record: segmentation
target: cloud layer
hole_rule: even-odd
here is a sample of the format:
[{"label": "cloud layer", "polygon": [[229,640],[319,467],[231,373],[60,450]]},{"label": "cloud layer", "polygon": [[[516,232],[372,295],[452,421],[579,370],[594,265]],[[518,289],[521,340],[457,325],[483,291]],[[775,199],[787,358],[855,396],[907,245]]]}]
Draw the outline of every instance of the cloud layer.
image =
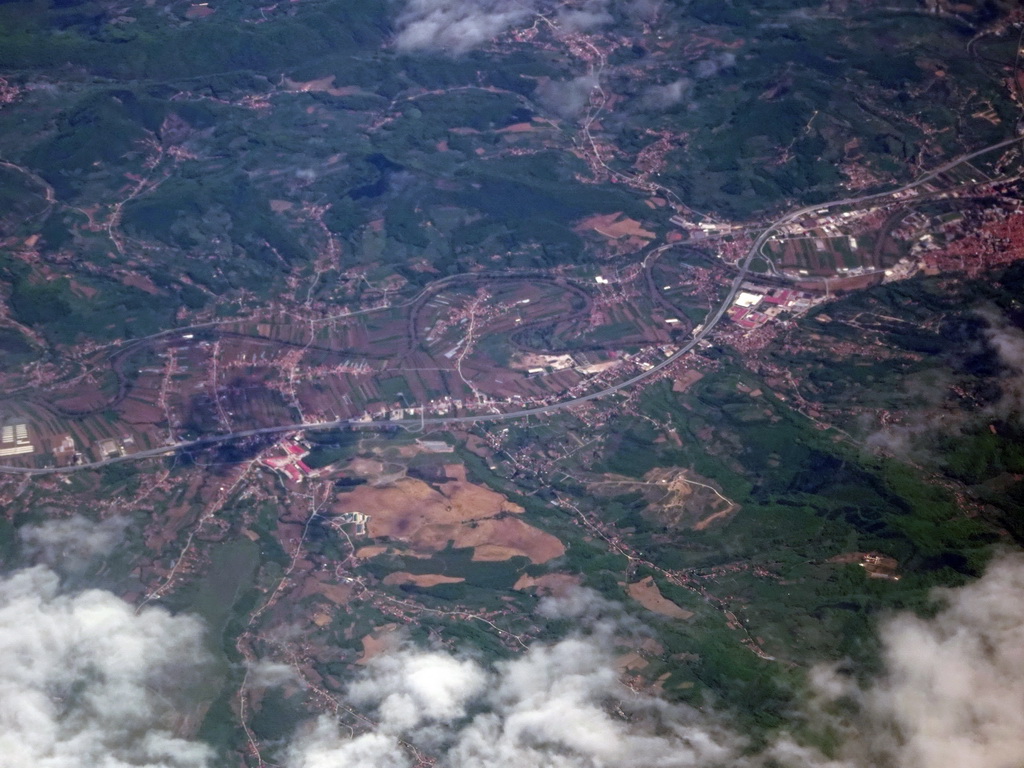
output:
[{"label": "cloud layer", "polygon": [[399,49],[409,51],[429,49],[443,50],[455,54],[463,53],[522,23],[535,13],[536,0],[409,0],[397,20],[396,44]]},{"label": "cloud layer", "polygon": [[288,759],[289,768],[374,768],[413,765],[401,742],[441,756],[440,765],[462,768],[583,768],[596,765],[608,768],[681,768],[715,764],[735,754],[736,737],[703,721],[692,710],[671,706],[653,697],[635,694],[620,683],[614,663],[612,636],[602,629],[591,635],[574,637],[552,645],[536,645],[519,658],[489,667],[444,653],[405,648],[374,660],[366,676],[353,685],[348,699],[372,710],[379,726],[372,732],[356,736],[345,734],[325,718],[293,744]]},{"label": "cloud layer", "polygon": [[1024,758],[1024,556],[1019,554],[996,561],[981,580],[960,589],[941,592],[948,605],[932,619],[921,619],[905,613],[887,623],[882,634],[887,674],[865,694],[865,705],[870,715],[877,749],[898,759],[905,768],[1016,768]]},{"label": "cloud layer", "polygon": [[185,704],[184,695],[203,673],[207,659],[202,643],[202,625],[190,617],[173,617],[161,609],[147,609],[136,615],[132,607],[109,592],[93,590],[75,594],[60,594],[57,575],[41,566],[18,572],[0,581],[0,728],[0,763],[11,768],[129,768],[204,768],[213,755],[207,746],[174,735],[175,713]]},{"label": "cloud layer", "polygon": [[[944,403],[954,382],[946,371],[934,371],[931,381],[919,383],[907,389],[907,401],[913,400],[917,410],[909,410],[900,422],[886,425],[869,435],[865,441],[867,447],[914,461],[926,462],[935,460],[932,450],[935,435],[957,436],[983,419],[998,419],[1019,424],[1024,423],[1024,331],[994,309],[985,309],[977,313],[987,324],[982,330],[983,345],[993,352],[1002,368],[990,381],[998,387],[998,396],[976,410],[949,409]],[[972,352],[978,352],[983,349],[980,343]]]},{"label": "cloud layer", "polygon": [[[715,768],[764,768],[781,765],[791,768],[964,768],[1019,768],[1024,744],[1024,555],[1017,554],[997,560],[984,578],[965,588],[940,592],[944,606],[933,619],[900,614],[886,623],[882,635],[886,672],[865,689],[820,668],[812,676],[822,710],[805,716],[844,735],[841,744],[831,758],[782,738],[765,750],[751,755],[747,738],[705,715],[623,687],[614,664],[615,638],[622,626],[614,620],[593,618],[592,600],[545,606],[548,615],[590,615],[591,631],[550,645],[537,644],[517,659],[488,666],[442,652],[403,647],[375,660],[349,691],[349,701],[372,712],[378,727],[361,735],[344,733],[326,717],[295,739],[285,760],[288,768],[405,768],[415,762],[405,744],[436,757],[443,768],[590,768]],[[847,701],[842,718],[826,714],[836,699]]]},{"label": "cloud layer", "polygon": [[[552,644],[538,643],[514,659],[490,664],[444,651],[401,646],[377,656],[347,690],[345,703],[368,713],[377,725],[364,733],[345,732],[331,718],[321,717],[297,735],[282,758],[286,768],[405,768],[415,764],[417,753],[436,758],[439,768],[717,768],[878,768],[1019,768],[1024,737],[1024,553],[999,557],[983,578],[963,588],[937,592],[940,608],[930,619],[899,613],[882,626],[883,674],[863,688],[825,668],[811,675],[818,698],[806,720],[830,726],[842,738],[830,758],[782,737],[762,752],[750,753],[750,742],[723,719],[625,688],[616,667],[617,644],[640,631],[617,607],[584,590],[544,601],[537,612],[544,617],[574,620],[582,627],[577,634]],[[153,608],[139,612],[107,591],[61,593],[57,575],[39,565],[0,579],[0,732],[0,763],[17,768],[209,768],[212,749],[174,733],[209,663],[200,622]],[[261,665],[250,673],[278,683],[291,673],[279,665]]]},{"label": "cloud layer", "polygon": [[603,27],[613,22],[612,9],[639,21],[651,21],[661,9],[661,0],[574,0],[556,3],[551,0],[407,0],[397,19],[396,45],[401,51],[439,50],[458,55],[477,47],[514,27],[522,26],[542,14],[562,33],[585,32]]},{"label": "cloud layer", "polygon": [[650,86],[643,92],[642,103],[645,108],[657,110],[669,108],[683,102],[687,97],[692,87],[692,81],[686,78],[681,78],[664,85],[656,85]]},{"label": "cloud layer", "polygon": [[994,312],[983,312],[982,315],[989,325],[984,331],[986,342],[996,354],[1004,369],[999,381],[1003,396],[994,407],[994,414],[1002,418],[1013,418],[1019,421],[1024,420],[1024,331],[1011,323],[1003,316]]},{"label": "cloud layer", "polygon": [[598,76],[590,74],[563,81],[548,81],[541,84],[538,88],[538,98],[543,105],[559,116],[565,118],[572,118],[581,113],[588,104],[593,93],[599,86]]},{"label": "cloud layer", "polygon": [[76,513],[69,518],[47,520],[37,525],[26,525],[19,530],[19,536],[28,554],[38,561],[70,573],[81,573],[95,560],[110,554],[122,539],[128,520],[121,517],[112,517],[99,522],[95,522]]}]

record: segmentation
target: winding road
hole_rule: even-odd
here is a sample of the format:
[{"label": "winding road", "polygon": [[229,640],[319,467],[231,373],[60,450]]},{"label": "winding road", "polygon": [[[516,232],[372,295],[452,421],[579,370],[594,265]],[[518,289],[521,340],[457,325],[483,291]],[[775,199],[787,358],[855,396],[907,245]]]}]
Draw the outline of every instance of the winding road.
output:
[{"label": "winding road", "polygon": [[[64,474],[97,469],[119,463],[153,458],[243,438],[292,432],[309,429],[437,426],[513,420],[550,413],[576,406],[614,394],[650,378],[676,362],[708,337],[725,315],[748,275],[750,264],[773,233],[780,227],[812,212],[889,198],[921,186],[957,166],[986,154],[1024,141],[1024,136],[1016,136],[954,159],[924,174],[913,181],[893,190],[809,205],[794,210],[773,221],[761,232],[739,264],[739,269],[721,303],[707,318],[702,329],[673,354],[651,368],[614,385],[586,395],[546,405],[500,413],[378,421],[343,420],[281,425],[214,435],[191,441],[184,441],[127,455],[67,467],[33,468],[0,465],[0,473],[30,476]],[[649,254],[647,258],[670,248],[675,244],[665,244]],[[173,329],[157,335],[180,333],[183,329]],[[418,295],[407,303],[416,302]]]}]

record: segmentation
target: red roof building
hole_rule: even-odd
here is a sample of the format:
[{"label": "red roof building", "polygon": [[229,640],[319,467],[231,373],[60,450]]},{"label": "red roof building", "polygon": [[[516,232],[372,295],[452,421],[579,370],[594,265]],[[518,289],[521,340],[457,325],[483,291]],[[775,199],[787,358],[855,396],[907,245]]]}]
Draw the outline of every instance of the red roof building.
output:
[{"label": "red roof building", "polygon": [[290,443],[285,443],[283,447],[286,452],[292,456],[304,456],[309,453],[301,446],[292,442]]}]

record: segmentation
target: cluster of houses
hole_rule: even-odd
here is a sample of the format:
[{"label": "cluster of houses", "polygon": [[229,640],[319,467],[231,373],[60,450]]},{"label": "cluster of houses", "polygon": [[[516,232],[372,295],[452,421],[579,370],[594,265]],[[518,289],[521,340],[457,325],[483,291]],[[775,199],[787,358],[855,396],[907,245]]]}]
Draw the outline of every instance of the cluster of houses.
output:
[{"label": "cluster of houses", "polygon": [[303,460],[311,451],[295,441],[289,441],[282,444],[285,455],[281,456],[264,457],[261,461],[262,465],[275,471],[294,483],[301,483],[305,478],[317,474]]},{"label": "cluster of houses", "polygon": [[743,283],[740,290],[728,312],[729,317],[740,326],[747,329],[760,327],[784,312],[800,313],[804,312],[816,302],[808,293],[786,288],[777,288],[771,289],[751,283]]}]

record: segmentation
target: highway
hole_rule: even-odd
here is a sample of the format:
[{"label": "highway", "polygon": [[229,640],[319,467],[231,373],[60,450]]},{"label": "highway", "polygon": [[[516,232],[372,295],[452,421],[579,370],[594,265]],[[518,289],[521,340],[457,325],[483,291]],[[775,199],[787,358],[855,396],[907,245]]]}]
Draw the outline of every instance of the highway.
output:
[{"label": "highway", "polygon": [[[706,338],[722,320],[748,274],[750,264],[773,233],[780,227],[812,212],[889,198],[925,184],[956,166],[988,153],[1024,141],[1024,136],[1017,136],[956,158],[926,173],[909,183],[892,190],[809,205],[794,210],[773,221],[760,233],[739,265],[739,269],[720,305],[706,320],[702,329],[674,353],[653,367],[619,383],[593,393],[547,405],[500,413],[432,417],[379,421],[342,420],[326,422],[288,424],[214,435],[99,461],[58,468],[31,468],[0,465],[0,473],[33,476],[64,474],[97,469],[119,463],[153,458],[248,437],[286,433],[309,429],[392,427],[412,428],[513,420],[546,414],[573,407],[614,394],[648,379],[679,360]],[[673,246],[665,244],[646,258]],[[182,332],[178,329],[164,333]]]}]

